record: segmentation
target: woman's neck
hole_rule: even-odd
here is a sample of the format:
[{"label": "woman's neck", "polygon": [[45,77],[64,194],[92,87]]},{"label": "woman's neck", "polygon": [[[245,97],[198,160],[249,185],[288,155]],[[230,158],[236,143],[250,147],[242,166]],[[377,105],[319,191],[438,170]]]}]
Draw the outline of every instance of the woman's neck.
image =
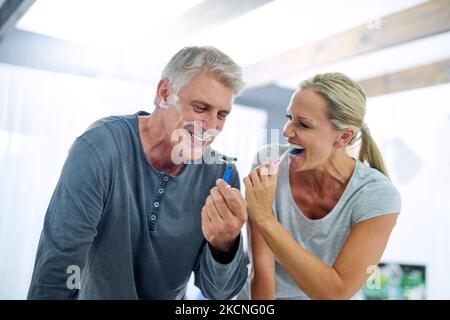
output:
[{"label": "woman's neck", "polygon": [[337,190],[335,191],[342,190],[347,185],[355,169],[356,161],[346,153],[337,154],[331,158],[323,165],[321,167],[296,173],[294,172],[292,176],[304,186],[311,190],[316,192],[319,194],[329,193],[330,191]]}]

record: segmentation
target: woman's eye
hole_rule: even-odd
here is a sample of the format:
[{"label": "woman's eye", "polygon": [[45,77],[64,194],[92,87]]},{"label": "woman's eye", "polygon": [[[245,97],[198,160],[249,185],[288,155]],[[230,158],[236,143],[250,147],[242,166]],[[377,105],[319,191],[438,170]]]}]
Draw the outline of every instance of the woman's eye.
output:
[{"label": "woman's eye", "polygon": [[[298,126],[302,128],[310,128],[310,126],[305,123],[300,121],[299,123],[298,121]],[[292,116],[290,114],[286,114],[285,116],[288,120],[289,118],[289,121],[292,121]]]},{"label": "woman's eye", "polygon": [[308,128],[310,127],[306,124],[302,122],[299,122],[299,126],[300,126],[304,128]]}]

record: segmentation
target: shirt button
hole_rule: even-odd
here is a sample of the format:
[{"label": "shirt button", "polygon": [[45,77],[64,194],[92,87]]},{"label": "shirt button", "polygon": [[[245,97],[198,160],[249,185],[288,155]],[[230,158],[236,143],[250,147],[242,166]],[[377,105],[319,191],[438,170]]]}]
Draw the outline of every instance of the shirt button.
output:
[{"label": "shirt button", "polygon": [[154,207],[158,208],[159,206],[159,202],[155,201],[157,202],[154,202]]},{"label": "shirt button", "polygon": [[169,179],[169,177],[168,176],[164,176],[163,180],[167,182]]},{"label": "shirt button", "polygon": [[164,192],[164,189],[161,188],[157,191],[161,194]]},{"label": "shirt button", "polygon": [[152,214],[154,215],[150,215],[152,216],[150,217],[152,221],[156,220],[156,215]]}]

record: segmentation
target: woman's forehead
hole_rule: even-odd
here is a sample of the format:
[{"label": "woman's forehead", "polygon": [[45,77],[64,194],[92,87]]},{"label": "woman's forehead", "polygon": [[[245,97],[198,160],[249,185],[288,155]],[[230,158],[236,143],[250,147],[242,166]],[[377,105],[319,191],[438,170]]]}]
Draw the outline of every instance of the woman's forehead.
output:
[{"label": "woman's forehead", "polygon": [[303,89],[295,92],[293,96],[290,104],[288,110],[294,114],[299,117],[308,118],[317,118],[326,117],[327,103],[325,99],[312,89]]}]

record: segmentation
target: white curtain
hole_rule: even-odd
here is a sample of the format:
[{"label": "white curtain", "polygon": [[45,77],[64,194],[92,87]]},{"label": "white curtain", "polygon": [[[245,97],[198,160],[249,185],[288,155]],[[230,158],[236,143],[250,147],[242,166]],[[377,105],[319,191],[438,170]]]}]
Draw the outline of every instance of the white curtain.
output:
[{"label": "white curtain", "polygon": [[26,297],[34,262],[35,253],[47,206],[69,148],[74,139],[91,123],[98,118],[109,115],[110,111],[104,99],[104,88],[98,80],[0,64],[0,285],[0,299],[21,299]]}]

